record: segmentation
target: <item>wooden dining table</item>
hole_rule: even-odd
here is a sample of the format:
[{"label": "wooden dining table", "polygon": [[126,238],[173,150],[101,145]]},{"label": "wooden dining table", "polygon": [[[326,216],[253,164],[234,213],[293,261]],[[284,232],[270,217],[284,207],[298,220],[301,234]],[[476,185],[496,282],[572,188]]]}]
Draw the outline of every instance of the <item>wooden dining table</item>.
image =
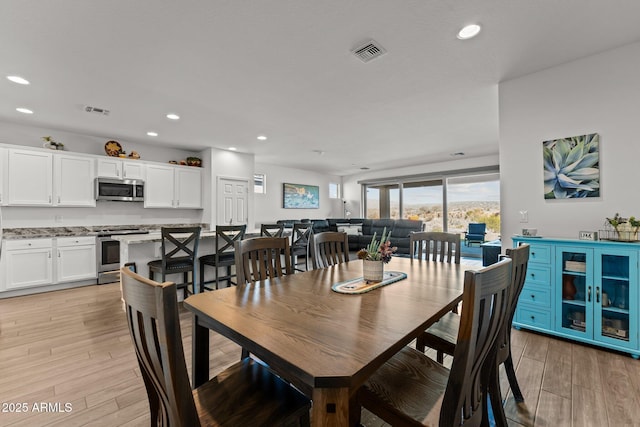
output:
[{"label": "wooden dining table", "polygon": [[343,294],[332,291],[332,285],[362,276],[362,264],[359,260],[237,287],[232,287],[193,295],[185,300],[184,306],[193,313],[193,383],[195,388],[209,380],[209,329],[232,340],[267,364],[280,376],[312,399],[312,422],[314,426],[352,426],[359,417],[356,413],[354,394],[370,375],[441,316],[455,307],[461,299],[465,270],[478,267],[394,257],[384,270],[407,273],[406,279],[360,294]]}]

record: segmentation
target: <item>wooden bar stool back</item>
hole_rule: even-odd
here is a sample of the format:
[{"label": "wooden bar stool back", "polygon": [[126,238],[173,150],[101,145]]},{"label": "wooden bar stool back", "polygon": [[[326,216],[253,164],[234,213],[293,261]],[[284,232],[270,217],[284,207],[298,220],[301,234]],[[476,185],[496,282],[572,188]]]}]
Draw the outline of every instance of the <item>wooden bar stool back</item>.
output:
[{"label": "wooden bar stool back", "polygon": [[[216,253],[199,257],[200,270],[201,290],[205,289],[205,279],[205,267],[210,266],[214,268],[215,280],[215,289],[218,289],[219,281],[227,281],[227,287],[233,284],[232,279],[237,275],[231,270],[235,263],[235,242],[243,239],[246,231],[246,225],[216,225],[215,248]],[[219,268],[226,268],[226,273],[220,277],[219,273]]]}]

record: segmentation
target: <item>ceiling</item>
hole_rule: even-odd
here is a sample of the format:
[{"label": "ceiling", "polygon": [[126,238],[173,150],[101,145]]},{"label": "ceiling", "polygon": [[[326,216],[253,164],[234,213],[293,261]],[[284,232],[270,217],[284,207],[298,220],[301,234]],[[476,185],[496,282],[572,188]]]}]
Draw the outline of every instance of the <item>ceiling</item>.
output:
[{"label": "ceiling", "polygon": [[[210,146],[255,154],[256,161],[340,175],[354,174],[364,167],[376,169],[451,160],[451,153],[463,151],[468,158],[498,153],[498,83],[608,49],[640,40],[640,1],[630,0],[253,0],[108,0],[1,0],[0,7],[0,119],[115,139],[170,146],[197,152]],[[373,38],[389,52],[368,63],[361,62],[350,50]],[[476,38],[464,41],[456,39],[457,30],[469,23],[478,23],[484,28]],[[18,75],[32,81],[27,87],[8,82],[6,75]],[[84,112],[86,105],[109,109],[109,116]],[[15,107],[27,107],[35,112],[31,116],[17,113]],[[173,111],[182,117],[173,122],[164,116]],[[147,130],[159,133],[157,137],[146,136]],[[256,140],[257,135],[267,135],[267,141]]]}]

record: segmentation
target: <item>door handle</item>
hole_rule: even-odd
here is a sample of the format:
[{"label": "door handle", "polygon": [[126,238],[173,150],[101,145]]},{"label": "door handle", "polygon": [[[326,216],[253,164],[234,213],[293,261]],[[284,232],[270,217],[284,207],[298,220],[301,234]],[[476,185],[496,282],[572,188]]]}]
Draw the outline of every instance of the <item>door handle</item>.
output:
[{"label": "door handle", "polygon": [[596,303],[600,303],[600,294],[599,287],[596,287]]},{"label": "door handle", "polygon": [[588,289],[588,300],[586,301],[591,302],[591,286],[589,286]]}]

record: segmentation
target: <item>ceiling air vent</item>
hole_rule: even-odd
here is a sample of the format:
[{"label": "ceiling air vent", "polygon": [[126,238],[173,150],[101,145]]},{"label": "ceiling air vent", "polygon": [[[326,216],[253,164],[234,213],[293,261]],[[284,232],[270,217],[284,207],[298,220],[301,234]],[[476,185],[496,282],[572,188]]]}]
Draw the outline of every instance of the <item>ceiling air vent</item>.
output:
[{"label": "ceiling air vent", "polygon": [[369,41],[351,51],[352,53],[365,63],[385,54],[386,50],[379,44],[373,40],[369,40]]},{"label": "ceiling air vent", "polygon": [[93,113],[101,114],[107,116],[105,115],[109,115],[110,111],[106,109],[95,107],[89,106],[85,106],[84,108],[86,112]]}]

